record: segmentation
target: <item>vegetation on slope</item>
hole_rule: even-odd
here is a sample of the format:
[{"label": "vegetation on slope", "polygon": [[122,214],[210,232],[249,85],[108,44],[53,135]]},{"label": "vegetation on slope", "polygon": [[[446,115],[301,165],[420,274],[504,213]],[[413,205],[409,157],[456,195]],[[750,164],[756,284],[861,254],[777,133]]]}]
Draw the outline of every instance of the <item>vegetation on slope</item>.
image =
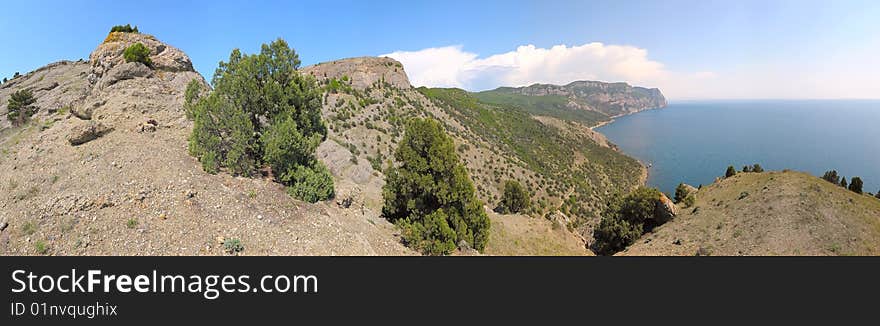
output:
[{"label": "vegetation on slope", "polygon": [[564,134],[559,130],[541,123],[520,109],[483,103],[466,91],[456,89],[418,88],[421,92],[473,134],[496,146],[497,150],[510,161],[536,173],[536,179],[525,182],[531,192],[537,194],[539,189],[545,195],[537,199],[537,210],[546,213],[557,208],[550,207],[548,198],[559,198],[562,202],[559,209],[566,214],[578,217],[570,227],[578,227],[583,222],[597,218],[608,200],[617,189],[628,190],[638,186],[641,167],[637,161],[609,148],[601,146],[585,135]]},{"label": "vegetation on slope", "polygon": [[485,103],[517,109],[532,115],[539,116],[548,116],[564,120],[579,122],[587,126],[593,126],[599,123],[611,119],[608,115],[598,112],[569,106],[569,99],[563,96],[557,95],[549,95],[531,96],[503,91],[502,89],[486,91],[471,94],[480,101]]},{"label": "vegetation on slope", "polygon": [[476,250],[483,250],[488,240],[490,223],[481,203],[474,195],[475,189],[454,148],[453,142],[438,122],[428,119],[414,119],[408,124],[403,138],[395,154],[395,158],[401,165],[389,167],[383,192],[384,203],[383,216],[396,223],[403,231],[404,242],[425,254],[435,255],[448,254],[455,250],[461,240]]},{"label": "vegetation on slope", "polygon": [[244,55],[237,49],[232,51],[228,62],[221,62],[213,78],[214,91],[202,97],[195,84],[190,84],[185,95],[187,114],[195,122],[189,145],[191,154],[197,157],[207,172],[215,173],[223,168],[234,174],[249,176],[265,165],[270,166],[275,179],[288,186],[288,192],[295,197],[310,202],[328,199],[334,196],[332,175],[315,157],[315,149],[326,138],[327,130],[321,118],[321,95],[319,88],[311,77],[302,75],[298,70],[300,63],[298,55],[281,38],[269,44],[263,44],[260,54]]},{"label": "vegetation on slope", "polygon": [[627,255],[872,255],[880,254],[880,200],[871,196],[855,193],[838,185],[801,172],[785,171],[758,173],[741,173],[700,188],[694,208],[684,210],[672,221],[656,228],[625,251]]}]

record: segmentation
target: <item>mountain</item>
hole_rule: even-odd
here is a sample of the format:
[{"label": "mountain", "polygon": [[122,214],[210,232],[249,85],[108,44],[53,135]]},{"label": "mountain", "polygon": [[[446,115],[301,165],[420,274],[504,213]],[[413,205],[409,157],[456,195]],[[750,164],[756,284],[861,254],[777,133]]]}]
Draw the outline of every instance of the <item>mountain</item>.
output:
[{"label": "mountain", "polygon": [[[327,140],[318,146],[317,157],[333,174],[337,199],[313,204],[296,200],[268,176],[249,178],[207,174],[186,147],[193,125],[182,109],[186,85],[194,79],[205,88],[210,87],[182,51],[147,34],[113,32],[91,54],[88,61],[64,61],[48,65],[0,85],[0,254],[100,255],[221,255],[227,240],[238,240],[245,246],[244,255],[403,255],[416,254],[402,244],[397,228],[381,216],[383,172],[390,164],[408,118],[429,117],[441,122],[453,140],[494,226],[485,254],[591,254],[585,247],[609,197],[645,183],[645,167],[622,153],[581,119],[555,114],[538,114],[520,105],[489,100],[483,94],[454,89],[412,88],[402,65],[393,59],[366,57],[337,60],[302,68],[300,72],[314,76],[323,91],[322,116],[329,129]],[[517,180],[532,192],[534,207],[523,215],[501,215],[492,211],[499,202],[504,181]],[[13,91],[32,90],[38,110],[26,125],[14,126],[6,119],[7,102]],[[629,99],[621,92],[637,93],[634,88],[603,86],[612,93],[598,95],[625,104],[625,110],[637,110],[630,103],[640,103],[636,97]],[[146,45],[152,65],[125,61],[123,51],[137,42]],[[592,106],[577,110],[607,120],[616,104],[596,105],[602,101],[593,98]],[[545,95],[518,95],[541,103]]]},{"label": "mountain", "polygon": [[633,87],[626,83],[607,83],[595,81],[576,81],[565,85],[534,84],[530,86],[517,88],[503,87],[494,90],[481,92],[475,94],[481,101],[494,104],[511,106],[520,108],[534,115],[543,116],[549,116],[562,119],[579,121],[589,126],[608,121],[618,116],[635,113],[646,109],[663,108],[668,103],[658,88]]},{"label": "mountain", "polygon": [[[244,246],[243,255],[406,255],[415,253],[401,244],[394,228],[375,211],[341,207],[332,202],[309,204],[293,199],[282,186],[268,178],[241,178],[224,174],[212,175],[204,172],[199,162],[188,153],[187,142],[192,126],[183,109],[184,90],[192,79],[206,85],[185,54],[147,34],[113,33],[91,53],[89,61],[55,63],[14,79],[0,87],[0,211],[0,254],[99,255],[224,255],[223,241],[237,238]],[[39,109],[28,124],[13,128],[5,118],[7,100],[12,92],[27,88],[32,89]],[[123,49],[140,42],[150,49],[152,67],[123,61]]]},{"label": "mountain", "polygon": [[739,173],[732,177],[720,180],[697,191],[695,207],[680,210],[679,216],[644,236],[620,255],[866,255],[880,255],[880,199],[856,193],[805,173],[785,171],[760,173]]}]

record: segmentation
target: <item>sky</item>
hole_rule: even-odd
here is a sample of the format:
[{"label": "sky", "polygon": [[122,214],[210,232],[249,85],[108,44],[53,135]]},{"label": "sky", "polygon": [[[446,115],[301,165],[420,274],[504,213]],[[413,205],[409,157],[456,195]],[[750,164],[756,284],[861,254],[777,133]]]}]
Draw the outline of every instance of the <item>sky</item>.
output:
[{"label": "sky", "polygon": [[733,99],[880,98],[880,1],[747,0],[711,1],[706,0],[602,1],[419,1],[146,1],[38,1],[5,1],[0,26],[0,77],[11,77],[16,71],[25,73],[57,60],[85,58],[104,39],[111,26],[128,23],[189,54],[196,69],[209,80],[215,68],[236,47],[249,54],[259,50],[260,45],[281,37],[297,50],[304,65],[354,56],[389,56],[402,62],[414,86],[457,87],[473,91],[538,83],[564,84],[576,80],[622,81],[641,86],[660,88],[670,100]]}]

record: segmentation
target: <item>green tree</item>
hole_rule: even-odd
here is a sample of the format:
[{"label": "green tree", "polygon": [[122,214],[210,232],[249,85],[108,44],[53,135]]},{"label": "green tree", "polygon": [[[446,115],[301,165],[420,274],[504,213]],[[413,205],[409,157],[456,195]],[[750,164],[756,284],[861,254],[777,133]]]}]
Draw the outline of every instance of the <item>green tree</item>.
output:
[{"label": "green tree", "polygon": [[287,186],[290,194],[298,199],[313,202],[334,197],[333,179],[328,169],[317,160],[314,154],[318,145],[326,139],[327,130],[321,118],[321,94],[315,80],[299,71],[300,62],[297,54],[284,40],[279,39],[269,44],[263,44],[260,54],[244,55],[237,49],[233,50],[228,62],[221,62],[213,77],[214,91],[206,95],[204,87],[196,80],[191,81],[186,90],[184,106],[188,116],[196,122],[190,140],[190,153],[199,158],[208,173],[225,168],[234,174],[251,175],[261,166],[269,165],[277,181]]},{"label": "green tree", "polygon": [[502,197],[498,209],[498,211],[504,214],[513,213],[521,213],[528,209],[531,205],[530,198],[531,196],[527,190],[518,182],[514,180],[507,180],[504,185]]},{"label": "green tree", "polygon": [[130,24],[125,24],[127,25],[117,25],[112,27],[110,31],[111,33],[113,32],[134,33],[139,33],[137,25],[132,28]]},{"label": "green tree", "polygon": [[760,164],[756,163],[755,163],[752,168],[752,172],[759,173],[765,172],[762,166]]},{"label": "green tree", "polygon": [[863,182],[860,177],[852,177],[852,178],[848,187],[849,190],[859,194],[863,194]]},{"label": "green tree", "polygon": [[2,83],[6,83],[8,80],[8,79],[4,77],[2,81]]},{"label": "green tree", "polygon": [[403,137],[395,153],[395,159],[401,164],[389,167],[386,173],[386,184],[383,188],[383,215],[402,229],[403,238],[408,245],[426,254],[437,255],[450,253],[460,241],[464,241],[477,250],[483,250],[488,241],[490,222],[483,208],[483,203],[476,199],[473,183],[455,151],[453,142],[438,122],[430,119],[413,119],[407,126]]},{"label": "green tree", "polygon": [[675,203],[679,203],[683,201],[690,193],[689,187],[683,183],[681,183],[675,188],[674,201]]},{"label": "green tree", "polygon": [[846,188],[847,188],[847,181],[845,177],[842,177],[841,181],[840,182],[840,186]]},{"label": "green tree", "polygon": [[836,170],[831,170],[825,172],[822,178],[823,179],[836,185],[840,184],[840,178]]},{"label": "green tree", "polygon": [[725,174],[725,178],[728,178],[733,176],[736,174],[736,170],[732,165],[728,167]]},{"label": "green tree", "polygon": [[151,59],[149,58],[150,54],[150,50],[146,46],[139,42],[128,46],[124,51],[123,56],[126,62],[139,62],[151,67],[152,65]]},{"label": "green tree", "polygon": [[743,165],[742,172],[748,173],[753,171],[752,170],[751,166],[747,165],[745,165],[744,167]]},{"label": "green tree", "polygon": [[594,242],[592,248],[598,255],[611,255],[624,249],[632,243],[645,232],[649,231],[657,225],[654,221],[656,206],[660,196],[659,190],[651,188],[639,188],[626,196],[612,199],[603,213],[599,226],[594,231]]},{"label": "green tree", "polygon": [[879,189],[875,195],[876,198],[880,199],[880,191]]},{"label": "green tree", "polygon": [[29,89],[23,89],[13,93],[8,100],[7,111],[7,119],[15,126],[23,125],[38,109],[33,105],[36,101],[32,93]]}]

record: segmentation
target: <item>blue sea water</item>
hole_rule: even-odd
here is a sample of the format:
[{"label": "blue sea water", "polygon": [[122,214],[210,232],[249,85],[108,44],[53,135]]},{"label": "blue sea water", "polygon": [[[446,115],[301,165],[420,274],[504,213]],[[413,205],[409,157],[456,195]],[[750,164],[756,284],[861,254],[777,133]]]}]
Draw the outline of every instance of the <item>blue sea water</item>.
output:
[{"label": "blue sea water", "polygon": [[677,102],[663,109],[645,111],[624,117],[597,129],[620,147],[623,152],[638,159],[650,167],[648,184],[670,194],[681,181],[695,186],[712,183],[716,176],[723,176],[728,164],[740,169],[742,165],[760,163],[765,170],[793,169],[821,176],[825,171],[835,169],[849,181],[854,176],[860,176],[864,182],[864,191],[874,193],[880,190],[880,100],[765,100],[750,101]]}]

